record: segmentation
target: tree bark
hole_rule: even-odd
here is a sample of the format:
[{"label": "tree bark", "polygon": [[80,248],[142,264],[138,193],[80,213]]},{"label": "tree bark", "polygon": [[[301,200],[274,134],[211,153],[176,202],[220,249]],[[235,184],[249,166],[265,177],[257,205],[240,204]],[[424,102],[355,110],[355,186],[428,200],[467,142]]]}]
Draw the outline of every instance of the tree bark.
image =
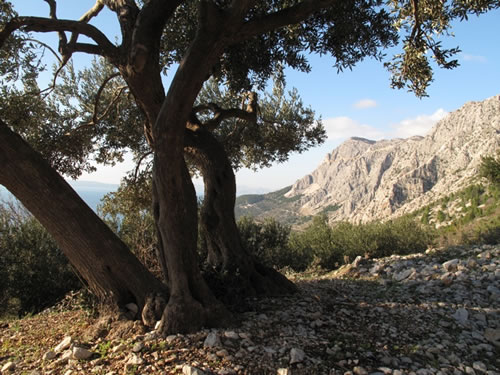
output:
[{"label": "tree bark", "polygon": [[[234,212],[236,193],[236,184],[234,172],[223,146],[210,132],[201,128],[196,131],[187,131],[186,142],[186,149],[203,176],[204,182],[204,201],[201,209],[200,220],[201,233],[204,237],[207,248],[207,263],[220,275],[228,275],[237,283],[240,294],[247,295],[280,294],[294,292],[296,289],[293,283],[277,271],[261,264],[250,254],[243,247],[236,222]],[[231,295],[221,295],[224,300],[230,299]],[[234,289],[235,285],[228,285],[229,288]],[[229,289],[227,294],[232,294]]]},{"label": "tree bark", "polygon": [[159,295],[165,297],[167,293],[165,286],[150,273],[127,247],[78,195],[64,179],[35,151],[18,135],[13,132],[4,122],[0,120],[0,182],[35,216],[51,235],[72,264],[86,281],[93,292],[103,299],[122,306],[131,302],[136,303],[142,310],[147,299]]},{"label": "tree bark", "polygon": [[[196,193],[184,159],[184,142],[185,128],[196,98],[205,80],[209,75],[210,68],[215,64],[223,50],[224,46],[220,33],[223,28],[216,17],[200,20],[202,25],[175,74],[153,128],[154,146],[155,150],[153,171],[155,202],[154,212],[159,231],[160,242],[163,247],[162,251],[168,271],[168,279],[170,298],[163,314],[161,330],[163,334],[194,331],[204,326],[213,326],[225,324],[232,316],[215,297],[203,278],[198,265],[197,251],[198,226]],[[209,2],[200,2],[200,11],[204,14],[210,10],[201,8],[210,7]]]}]

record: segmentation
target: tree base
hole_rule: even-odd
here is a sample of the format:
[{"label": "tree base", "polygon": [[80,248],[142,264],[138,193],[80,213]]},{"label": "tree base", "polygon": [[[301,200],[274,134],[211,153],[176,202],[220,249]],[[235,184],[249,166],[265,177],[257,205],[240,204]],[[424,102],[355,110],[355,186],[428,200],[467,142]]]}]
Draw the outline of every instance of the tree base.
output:
[{"label": "tree base", "polygon": [[263,265],[257,262],[253,262],[253,266],[245,273],[237,271],[231,272],[224,270],[219,271],[207,264],[203,271],[203,276],[216,298],[224,304],[230,310],[236,312],[242,312],[247,310],[246,306],[248,297],[263,296],[275,296],[294,293],[297,292],[297,287],[293,283],[280,273],[274,269]]},{"label": "tree base", "polygon": [[163,313],[160,325],[158,329],[163,335],[167,335],[181,333],[189,333],[198,331],[203,328],[220,327],[230,325],[233,321],[232,314],[222,305],[218,302],[209,306],[204,306],[199,302],[192,298],[180,297],[171,297]]}]

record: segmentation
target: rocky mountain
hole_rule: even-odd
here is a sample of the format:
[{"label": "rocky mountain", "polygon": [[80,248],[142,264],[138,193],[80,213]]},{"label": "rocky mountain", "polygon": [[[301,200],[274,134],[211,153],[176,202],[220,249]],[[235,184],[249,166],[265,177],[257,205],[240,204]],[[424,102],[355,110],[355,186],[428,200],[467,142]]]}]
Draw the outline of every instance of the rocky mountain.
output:
[{"label": "rocky mountain", "polygon": [[326,212],[332,221],[345,220],[356,222],[365,222],[375,219],[386,219],[413,211],[446,195],[464,188],[477,173],[482,156],[494,154],[500,147],[500,94],[481,102],[469,102],[437,123],[426,137],[415,136],[410,138],[375,141],[362,138],[351,138],[329,153],[316,170],[300,179],[291,187],[264,195],[242,196],[237,200],[236,215],[248,214],[258,217],[273,216],[289,223],[298,223],[313,215]]}]

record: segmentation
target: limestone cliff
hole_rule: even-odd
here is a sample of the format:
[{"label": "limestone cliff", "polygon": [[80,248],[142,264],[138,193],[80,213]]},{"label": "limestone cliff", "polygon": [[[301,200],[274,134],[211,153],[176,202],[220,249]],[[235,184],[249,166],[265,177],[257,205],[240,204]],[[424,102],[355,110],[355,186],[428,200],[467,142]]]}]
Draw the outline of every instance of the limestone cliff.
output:
[{"label": "limestone cliff", "polygon": [[[424,137],[417,136],[406,139],[398,139],[375,141],[359,138],[351,138],[332,151],[316,169],[296,182],[277,203],[283,206],[281,210],[299,216],[306,216],[327,212],[332,220],[347,220],[357,222],[364,222],[376,219],[385,219],[412,211],[441,197],[466,186],[477,172],[482,156],[494,154],[500,146],[500,96],[495,96],[482,102],[469,102],[437,123],[428,135]],[[264,211],[257,216],[268,216]],[[273,207],[274,212],[280,211],[277,207]]]}]

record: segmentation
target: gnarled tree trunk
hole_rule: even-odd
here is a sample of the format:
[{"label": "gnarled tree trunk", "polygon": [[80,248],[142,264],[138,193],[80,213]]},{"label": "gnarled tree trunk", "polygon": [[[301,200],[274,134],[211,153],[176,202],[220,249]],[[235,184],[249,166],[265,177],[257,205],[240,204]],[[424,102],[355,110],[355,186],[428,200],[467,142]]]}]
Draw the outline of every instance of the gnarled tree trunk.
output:
[{"label": "gnarled tree trunk", "polygon": [[204,237],[207,248],[207,262],[218,272],[227,274],[231,277],[237,277],[239,285],[237,286],[245,295],[268,294],[280,294],[296,291],[295,285],[274,269],[262,265],[249,254],[243,247],[235,219],[234,210],[236,191],[236,184],[233,170],[223,146],[210,132],[201,128],[196,131],[187,130],[186,143],[186,149],[203,176],[205,189],[203,205],[201,209],[200,220],[201,233]]},{"label": "gnarled tree trunk", "polygon": [[136,303],[140,308],[144,307],[147,298],[159,295],[167,296],[166,287],[150,273],[127,247],[78,195],[64,179],[34,150],[18,135],[13,132],[4,122],[0,120],[0,182],[35,216],[51,235],[72,264],[86,281],[91,289],[101,298],[122,305],[131,302]]}]

